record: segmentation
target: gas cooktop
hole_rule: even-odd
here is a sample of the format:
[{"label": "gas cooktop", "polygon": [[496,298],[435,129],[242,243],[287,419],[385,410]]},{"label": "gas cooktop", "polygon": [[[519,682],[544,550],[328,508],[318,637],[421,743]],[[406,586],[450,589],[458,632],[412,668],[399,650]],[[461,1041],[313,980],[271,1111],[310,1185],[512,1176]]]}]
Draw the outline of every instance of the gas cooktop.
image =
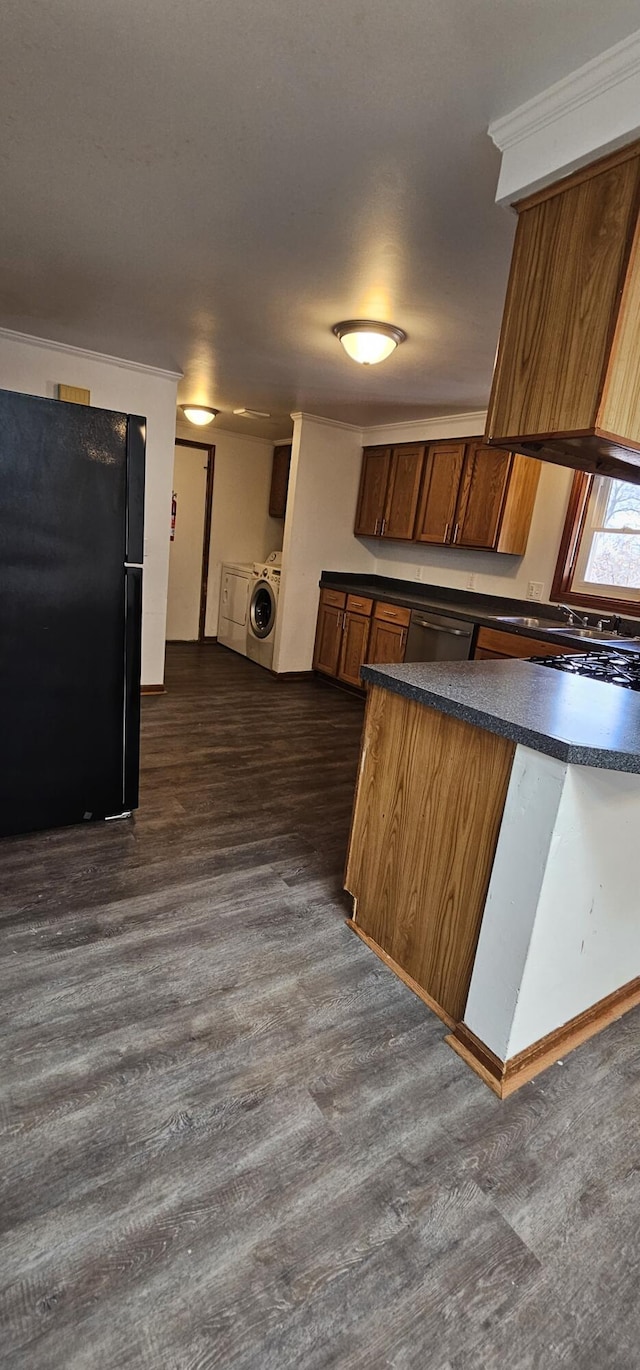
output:
[{"label": "gas cooktop", "polygon": [[547,657],[533,657],[529,659],[534,663],[542,665],[558,670],[595,679],[605,683],[611,683],[631,690],[640,691],[640,656],[607,649],[577,654]]}]

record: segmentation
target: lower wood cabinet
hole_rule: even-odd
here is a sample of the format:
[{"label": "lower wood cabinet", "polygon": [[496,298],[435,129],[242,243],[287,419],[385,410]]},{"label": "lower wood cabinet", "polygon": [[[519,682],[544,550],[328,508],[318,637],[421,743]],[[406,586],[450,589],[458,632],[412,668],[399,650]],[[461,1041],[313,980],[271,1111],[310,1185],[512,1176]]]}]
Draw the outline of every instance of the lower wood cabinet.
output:
[{"label": "lower wood cabinet", "polygon": [[406,644],[407,629],[395,624],[391,624],[374,618],[371,630],[367,660],[370,664],[390,664],[403,662]]},{"label": "lower wood cabinet", "polygon": [[398,663],[403,662],[410,611],[402,607],[374,601],[367,597],[325,589],[321,591],[313,664],[314,669],[356,688],[362,688],[361,668],[364,663]]},{"label": "lower wood cabinet", "polygon": [[343,617],[343,640],[337,675],[338,679],[356,687],[361,687],[360,670],[367,658],[367,651],[370,629],[370,619],[360,614],[347,611]]},{"label": "lower wood cabinet", "polygon": [[[359,672],[364,664],[399,664],[404,661],[411,610],[401,606],[373,600],[369,597],[322,588],[320,598],[313,664],[315,670],[356,688],[364,688]],[[473,657],[478,660],[504,659],[567,654],[578,650],[577,645],[532,637],[498,628],[479,627]]]},{"label": "lower wood cabinet", "polygon": [[[314,669],[332,676],[337,676],[340,653],[342,642],[342,624],[344,615],[342,609],[331,603],[323,602],[322,594],[318,618],[313,665]],[[341,596],[344,602],[346,596]]]},{"label": "lower wood cabinet", "polygon": [[452,1025],[463,1017],[515,748],[509,740],[374,686],[369,693],[345,882],[355,901],[354,917],[357,928],[391,960],[394,968]]},{"label": "lower wood cabinet", "polygon": [[528,658],[532,656],[548,656],[573,653],[580,649],[574,645],[530,637],[525,635],[492,628],[480,627],[478,631],[474,659],[491,659]]}]

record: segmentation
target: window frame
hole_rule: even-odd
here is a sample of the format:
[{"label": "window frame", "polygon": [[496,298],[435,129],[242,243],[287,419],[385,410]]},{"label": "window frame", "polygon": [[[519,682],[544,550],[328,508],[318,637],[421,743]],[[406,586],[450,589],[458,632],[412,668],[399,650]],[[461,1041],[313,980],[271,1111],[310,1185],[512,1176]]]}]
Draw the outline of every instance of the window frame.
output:
[{"label": "window frame", "polygon": [[595,478],[594,474],[581,471],[575,471],[551,591],[551,600],[595,611],[605,610],[627,617],[638,617],[640,613],[640,599],[626,599],[622,593],[619,597],[594,594],[573,590],[572,584],[586,522],[589,502]]}]

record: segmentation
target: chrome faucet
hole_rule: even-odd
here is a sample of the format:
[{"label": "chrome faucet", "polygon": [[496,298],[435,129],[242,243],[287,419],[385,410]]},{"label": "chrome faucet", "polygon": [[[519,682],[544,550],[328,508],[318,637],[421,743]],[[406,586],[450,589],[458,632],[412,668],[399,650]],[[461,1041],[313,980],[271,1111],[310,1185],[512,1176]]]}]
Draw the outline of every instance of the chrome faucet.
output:
[{"label": "chrome faucet", "polygon": [[589,620],[587,614],[581,618],[571,607],[558,602],[555,606],[567,615],[568,623],[571,627],[577,623],[584,627],[589,626]]}]

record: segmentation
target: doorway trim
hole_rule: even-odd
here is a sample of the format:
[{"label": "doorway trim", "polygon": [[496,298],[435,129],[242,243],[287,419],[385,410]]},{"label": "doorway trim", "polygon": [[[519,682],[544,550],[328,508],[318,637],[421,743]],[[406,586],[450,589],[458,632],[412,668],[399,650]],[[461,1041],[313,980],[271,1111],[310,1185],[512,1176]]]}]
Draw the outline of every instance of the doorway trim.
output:
[{"label": "doorway trim", "polygon": [[207,452],[207,475],[205,495],[205,507],[203,537],[203,545],[200,594],[198,641],[204,641],[208,586],[210,554],[210,544],[213,500],[213,488],[215,457],[215,445],[207,444],[192,440],[176,437],[174,446],[184,446]]}]

